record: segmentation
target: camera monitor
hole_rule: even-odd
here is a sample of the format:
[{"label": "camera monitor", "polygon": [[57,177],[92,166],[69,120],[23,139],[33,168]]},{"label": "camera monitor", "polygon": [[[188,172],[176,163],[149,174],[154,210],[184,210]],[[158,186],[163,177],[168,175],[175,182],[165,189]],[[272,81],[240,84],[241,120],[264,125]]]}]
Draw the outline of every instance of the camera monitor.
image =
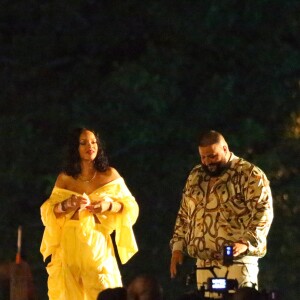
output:
[{"label": "camera monitor", "polygon": [[238,287],[238,283],[236,279],[218,278],[208,278],[208,283],[207,281],[208,286],[208,290],[211,292],[217,292],[222,293],[227,292],[230,290],[236,290]]},{"label": "camera monitor", "polygon": [[212,292],[222,292],[227,291],[228,287],[227,286],[227,282],[226,278],[208,278],[208,290]]}]

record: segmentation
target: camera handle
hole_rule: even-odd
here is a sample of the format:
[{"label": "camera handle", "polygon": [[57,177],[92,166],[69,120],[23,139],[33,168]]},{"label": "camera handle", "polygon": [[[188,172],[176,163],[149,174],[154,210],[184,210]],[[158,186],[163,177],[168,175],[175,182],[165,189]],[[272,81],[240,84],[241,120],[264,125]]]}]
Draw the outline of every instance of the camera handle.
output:
[{"label": "camera handle", "polygon": [[[215,272],[214,270],[217,269],[221,269],[221,267],[217,266],[211,266],[209,267],[195,267],[195,270],[209,270],[212,274],[215,277],[213,278],[217,278],[218,277]],[[227,278],[228,274],[228,270],[226,273],[226,277],[224,278]]]},{"label": "camera handle", "polygon": [[[196,271],[199,270],[209,270],[212,274],[215,277],[213,278],[218,278],[218,277],[214,270],[214,269],[218,268],[219,269],[221,268],[218,266],[203,267],[199,267],[195,266],[193,271],[189,274],[187,275],[186,280],[186,284],[187,286],[190,285],[190,282],[193,281],[192,276],[195,277],[196,277]],[[227,270],[225,279],[226,277],[227,279],[228,274],[228,270]]]}]

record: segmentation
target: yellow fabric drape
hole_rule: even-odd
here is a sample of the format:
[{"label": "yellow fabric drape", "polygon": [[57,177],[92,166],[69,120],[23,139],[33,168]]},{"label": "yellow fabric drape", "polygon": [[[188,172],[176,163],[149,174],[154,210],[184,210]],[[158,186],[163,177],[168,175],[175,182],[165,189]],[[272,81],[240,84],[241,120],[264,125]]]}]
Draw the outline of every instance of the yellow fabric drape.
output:
[{"label": "yellow fabric drape", "polygon": [[[139,210],[138,206],[134,198],[128,189],[123,178],[118,178],[97,189],[88,195],[92,203],[106,196],[123,204],[123,210],[119,213],[115,213],[107,212],[103,214],[98,214],[97,216],[101,223],[101,227],[110,233],[115,232],[115,241],[120,259],[122,264],[126,263],[138,250],[132,227],[136,221],[138,216]],[[63,201],[73,194],[78,195],[78,193],[65,189],[54,187],[50,197],[41,207],[41,217],[45,228],[40,249],[43,256],[44,260],[50,255],[54,254],[60,244],[62,229],[66,221],[69,220],[74,212],[69,213],[62,217],[56,218],[54,211],[55,204]],[[79,212],[79,222],[81,227],[80,238],[84,240],[91,245],[93,244],[93,230],[96,224],[93,215],[86,210]]]}]

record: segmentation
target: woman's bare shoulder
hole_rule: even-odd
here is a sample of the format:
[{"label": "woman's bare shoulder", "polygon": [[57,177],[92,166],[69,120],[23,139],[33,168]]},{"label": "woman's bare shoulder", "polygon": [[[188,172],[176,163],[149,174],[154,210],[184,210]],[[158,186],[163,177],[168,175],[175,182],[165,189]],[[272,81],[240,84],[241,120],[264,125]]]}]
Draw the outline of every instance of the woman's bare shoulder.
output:
[{"label": "woman's bare shoulder", "polygon": [[65,190],[68,186],[70,182],[71,179],[72,181],[72,177],[63,172],[61,172],[58,176],[55,183],[55,186],[59,188],[64,188]]},{"label": "woman's bare shoulder", "polygon": [[111,179],[109,180],[114,180],[120,178],[121,176],[118,171],[114,168],[113,167],[109,167],[107,171],[106,172],[107,176]]}]

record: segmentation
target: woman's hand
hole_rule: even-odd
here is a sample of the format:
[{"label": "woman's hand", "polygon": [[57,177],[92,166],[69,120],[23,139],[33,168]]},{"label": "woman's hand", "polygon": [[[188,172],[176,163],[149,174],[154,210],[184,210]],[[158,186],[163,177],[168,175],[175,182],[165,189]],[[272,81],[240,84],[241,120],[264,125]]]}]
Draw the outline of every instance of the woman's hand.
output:
[{"label": "woman's hand", "polygon": [[81,196],[78,196],[73,194],[71,197],[66,200],[65,199],[65,204],[61,204],[67,209],[65,210],[73,211],[71,210],[76,210],[82,205],[86,205],[88,202],[89,201],[85,198]]},{"label": "woman's hand", "polygon": [[94,203],[87,206],[86,205],[86,209],[90,211],[92,214],[96,214],[105,212],[110,210],[112,205],[112,203],[111,201],[101,200],[103,201],[94,202]]},{"label": "woman's hand", "polygon": [[89,201],[85,198],[81,196],[78,196],[73,194],[72,196],[65,200],[55,205],[54,210],[55,215],[58,217],[62,215],[76,210],[82,205],[86,205],[88,202]]},{"label": "woman's hand", "polygon": [[86,207],[87,210],[93,214],[97,214],[106,212],[117,213],[121,212],[123,208],[123,204],[117,201],[115,201],[111,198],[109,196],[105,196],[99,201],[93,202],[92,204],[88,204]]}]

